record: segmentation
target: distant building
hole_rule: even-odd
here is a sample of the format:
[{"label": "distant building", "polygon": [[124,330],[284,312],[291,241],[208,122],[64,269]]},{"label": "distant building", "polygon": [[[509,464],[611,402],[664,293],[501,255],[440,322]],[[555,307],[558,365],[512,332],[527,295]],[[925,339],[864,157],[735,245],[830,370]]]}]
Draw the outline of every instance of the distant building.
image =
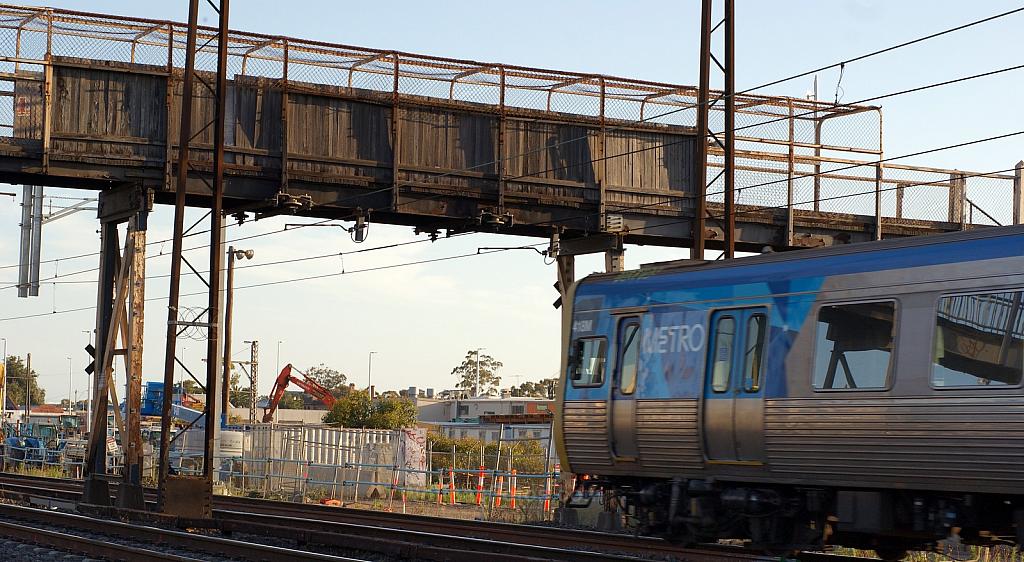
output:
[{"label": "distant building", "polygon": [[459,398],[447,400],[428,400],[423,398],[417,399],[418,421],[425,423],[448,422],[476,423],[480,421],[481,416],[512,416],[516,415],[551,416],[554,406],[554,401],[549,399],[526,397],[513,397],[506,396],[499,398],[480,397],[470,398]]},{"label": "distant building", "polygon": [[441,434],[453,439],[470,438],[490,442],[501,440],[505,441],[531,439],[544,440],[549,439],[554,400],[530,397],[512,397],[506,394],[500,398],[485,397],[463,398],[459,397],[446,400],[432,400],[421,398],[417,399],[418,419],[420,424],[432,428]]}]

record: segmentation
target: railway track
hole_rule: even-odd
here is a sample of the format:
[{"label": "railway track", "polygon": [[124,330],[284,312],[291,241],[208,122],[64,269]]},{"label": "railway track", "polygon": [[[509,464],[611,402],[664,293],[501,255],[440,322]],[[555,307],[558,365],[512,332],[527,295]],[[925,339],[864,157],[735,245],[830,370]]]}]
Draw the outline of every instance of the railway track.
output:
[{"label": "railway track", "polygon": [[[319,544],[347,548],[357,543],[364,550],[395,556],[421,559],[478,561],[481,553],[487,553],[489,561],[553,559],[592,562],[616,559],[662,559],[693,562],[732,560],[779,560],[747,551],[723,547],[681,548],[661,540],[579,530],[376,512],[363,510],[225,496],[214,496],[214,517],[221,531],[237,536],[241,535],[286,538],[308,544]],[[70,480],[0,474],[0,493],[7,497],[51,506],[72,507],[81,495],[81,482]],[[807,553],[799,558],[806,561],[827,559],[842,562],[856,559]],[[155,500],[151,492],[146,499]]]},{"label": "railway track", "polygon": [[204,561],[225,559],[246,560],[325,562],[363,562],[362,559],[324,554],[161,528],[88,517],[75,514],[0,503],[0,532],[10,539],[110,560]]}]

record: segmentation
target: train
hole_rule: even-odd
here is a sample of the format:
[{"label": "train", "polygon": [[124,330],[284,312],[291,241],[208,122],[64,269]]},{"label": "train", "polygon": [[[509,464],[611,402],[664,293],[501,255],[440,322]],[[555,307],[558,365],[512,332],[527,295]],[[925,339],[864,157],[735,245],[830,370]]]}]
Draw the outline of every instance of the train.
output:
[{"label": "train", "polygon": [[876,550],[882,559],[897,560],[908,551],[951,545],[1024,543],[1024,313],[1024,227],[1010,226],[710,261],[684,260],[651,264],[626,272],[593,274],[574,283],[567,291],[563,313],[561,367],[555,435],[563,470],[581,475],[572,498],[601,497],[606,510],[624,515],[640,532],[690,544],[733,539],[753,548],[780,551],[838,545]]}]

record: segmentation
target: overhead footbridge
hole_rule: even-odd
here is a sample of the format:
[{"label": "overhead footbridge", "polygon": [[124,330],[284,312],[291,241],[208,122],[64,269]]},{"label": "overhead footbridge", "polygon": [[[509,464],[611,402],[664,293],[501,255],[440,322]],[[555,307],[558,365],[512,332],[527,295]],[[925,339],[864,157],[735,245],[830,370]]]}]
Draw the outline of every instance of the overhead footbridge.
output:
[{"label": "overhead footbridge", "polygon": [[[565,238],[612,232],[626,242],[675,246],[690,245],[697,199],[707,197],[706,232],[709,248],[722,241],[722,146],[696,133],[695,87],[371,49],[234,31],[229,38],[224,204],[227,213],[260,217],[282,213],[408,225],[433,233],[479,230],[548,237],[556,230]],[[186,26],[178,23],[62,10],[0,5],[0,182],[93,189],[141,188],[157,203],[171,203],[175,184]],[[1020,174],[985,174],[884,162],[881,109],[794,98],[743,94],[736,101],[736,215],[738,249],[802,247],[939,232],[1020,221]],[[188,205],[209,206],[208,174],[212,174],[215,52],[214,29],[199,30],[197,67],[210,73],[195,85]],[[709,142],[706,173],[695,161],[698,142]],[[710,130],[722,130],[722,103],[711,107]]]}]

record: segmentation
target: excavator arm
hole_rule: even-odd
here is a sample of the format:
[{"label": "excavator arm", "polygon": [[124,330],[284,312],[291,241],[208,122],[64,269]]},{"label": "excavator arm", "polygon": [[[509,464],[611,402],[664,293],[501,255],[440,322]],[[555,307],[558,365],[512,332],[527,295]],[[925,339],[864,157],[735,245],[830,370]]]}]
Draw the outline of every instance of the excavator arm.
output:
[{"label": "excavator arm", "polygon": [[288,363],[281,371],[277,378],[270,394],[269,401],[263,417],[263,423],[268,423],[272,421],[275,413],[288,385],[292,368],[292,364]]},{"label": "excavator arm", "polygon": [[293,383],[307,393],[324,403],[328,409],[332,408],[335,402],[333,395],[324,387],[300,372],[301,378],[292,375],[293,367],[289,362],[281,371],[276,380],[270,395],[269,402],[263,417],[263,423],[271,422],[289,383]]}]

